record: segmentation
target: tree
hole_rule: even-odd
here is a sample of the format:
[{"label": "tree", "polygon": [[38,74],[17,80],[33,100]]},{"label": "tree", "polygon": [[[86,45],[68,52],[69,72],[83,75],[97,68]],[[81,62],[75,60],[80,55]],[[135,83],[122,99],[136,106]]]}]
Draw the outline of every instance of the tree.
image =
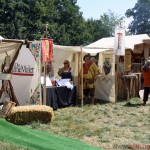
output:
[{"label": "tree", "polygon": [[[66,45],[86,45],[106,36],[112,36],[116,25],[120,20],[122,18],[117,16],[111,12],[103,14],[98,20],[91,19],[85,20],[83,17],[79,7],[77,4],[77,0],[0,0],[0,33],[4,38],[15,39],[19,39],[38,40],[43,37],[47,36],[52,38],[55,44]],[[46,35],[44,32],[46,27],[46,23],[48,23],[48,29],[46,29],[50,32]]]},{"label": "tree", "polygon": [[27,39],[32,40],[36,39],[39,35],[36,33],[42,33],[44,29],[46,21],[49,21],[50,19],[50,14],[52,14],[53,8],[53,0],[46,0],[48,1],[40,0],[1,0],[0,3],[0,34],[1,34],[6,38],[10,38]]},{"label": "tree", "polygon": [[[53,19],[56,29],[57,32],[54,33],[54,37],[57,44],[58,43],[64,45],[79,45],[83,44],[86,39],[86,35],[85,33],[86,27],[84,23],[85,23],[85,21],[83,17],[82,18],[82,14],[79,10],[79,8],[76,4],[76,0],[55,0],[54,4],[55,6],[55,11],[57,15]],[[60,13],[57,13],[58,12]]]},{"label": "tree", "polygon": [[81,45],[86,40],[86,36],[85,31],[86,30],[85,21],[83,17],[82,18],[82,14],[79,10],[79,7],[76,5],[77,1],[75,0],[20,0],[1,0],[0,3],[0,33],[3,37],[8,38],[27,39],[32,40],[37,39],[37,40],[43,37],[44,37],[45,25],[47,22],[48,24],[48,28],[49,34],[47,35],[55,40],[53,41],[57,44],[68,45]]},{"label": "tree", "polygon": [[122,21],[123,23],[124,17],[121,16],[116,14],[110,10],[109,9],[108,13],[104,13],[100,18],[101,21],[103,26],[104,30],[107,30],[105,32],[105,36],[114,36],[115,29]]},{"label": "tree", "polygon": [[146,34],[150,35],[150,0],[138,0],[134,7],[135,8],[129,9],[127,10],[125,15],[129,18],[130,17],[134,18],[133,19],[133,20],[129,25],[129,30],[130,34]]},{"label": "tree", "polygon": [[87,28],[87,32],[88,32],[90,36],[89,37],[89,43],[93,42],[100,39],[104,37],[109,37],[114,36],[115,28],[119,23],[123,21],[124,18],[110,11],[107,12],[109,13],[105,13],[99,17],[101,18],[97,20],[92,19],[92,18],[87,20],[86,23]]}]

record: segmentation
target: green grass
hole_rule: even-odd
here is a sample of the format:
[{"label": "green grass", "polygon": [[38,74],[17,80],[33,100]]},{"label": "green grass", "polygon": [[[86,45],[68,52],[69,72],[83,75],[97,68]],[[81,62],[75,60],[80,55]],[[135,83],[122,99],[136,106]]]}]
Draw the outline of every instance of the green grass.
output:
[{"label": "green grass", "polygon": [[[116,145],[129,145],[136,144],[149,145],[150,137],[150,131],[149,133],[150,125],[150,103],[145,106],[141,105],[142,101],[138,98],[133,98],[128,101],[115,103],[114,104],[110,103],[104,104],[89,105],[85,105],[82,107],[70,107],[59,109],[54,112],[54,119],[51,125],[43,124],[38,123],[40,122],[34,122],[31,124],[26,126],[30,128],[41,130],[73,138],[78,139],[91,145],[98,147],[102,147],[105,149],[114,149],[113,146]],[[7,143],[3,144],[2,147],[7,148]],[[11,146],[8,144],[9,148]],[[13,150],[13,145],[12,148]]]},{"label": "green grass", "polygon": [[30,150],[27,148],[21,148],[20,146],[20,148],[14,145],[1,141],[0,142],[0,150]]}]

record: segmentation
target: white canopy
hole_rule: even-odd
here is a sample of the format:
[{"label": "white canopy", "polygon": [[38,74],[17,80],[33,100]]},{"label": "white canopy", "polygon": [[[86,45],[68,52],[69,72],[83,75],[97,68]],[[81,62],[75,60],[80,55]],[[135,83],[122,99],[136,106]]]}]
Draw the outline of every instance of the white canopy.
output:
[{"label": "white canopy", "polygon": [[22,40],[18,40],[4,39],[1,37],[0,38],[0,65],[1,67],[2,63],[4,63],[5,58],[7,55],[10,56],[10,63],[11,63],[16,53],[21,47],[21,45],[25,42]]},{"label": "white canopy", "polygon": [[[103,38],[97,41],[86,46],[82,47],[83,51],[83,52],[88,53],[92,53],[90,54],[94,53],[93,54],[102,52],[108,50],[113,50],[114,46],[114,37],[105,37],[107,38]],[[133,50],[135,45],[142,44],[144,39],[150,39],[150,37],[146,34],[140,34],[138,35],[133,35],[125,36],[125,48],[127,49],[131,49]],[[54,45],[54,49],[62,51],[78,52],[82,52],[81,51],[81,46],[68,46]]]},{"label": "white canopy", "polygon": [[[114,46],[114,37],[106,37],[108,38],[103,38],[99,40],[84,47],[83,46],[83,51],[87,52],[88,53],[97,53],[102,52],[108,50],[113,50]],[[127,49],[131,49],[133,50],[135,45],[142,44],[144,39],[150,39],[150,37],[146,34],[140,34],[138,35],[133,35],[125,36],[125,48]]]},{"label": "white canopy", "polygon": [[1,36],[0,36],[0,40],[5,39]]}]

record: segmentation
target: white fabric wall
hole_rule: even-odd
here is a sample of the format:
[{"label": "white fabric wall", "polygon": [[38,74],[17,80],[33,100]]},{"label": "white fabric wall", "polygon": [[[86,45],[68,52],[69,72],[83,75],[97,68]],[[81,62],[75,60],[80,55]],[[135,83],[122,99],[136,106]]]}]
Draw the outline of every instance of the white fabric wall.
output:
[{"label": "white fabric wall", "polygon": [[[31,74],[20,70],[20,72],[14,70],[12,73],[12,77],[11,82],[13,86],[16,97],[20,105],[27,105],[28,103],[28,101],[35,90],[36,86],[38,82],[38,75],[37,66],[34,58],[32,54],[28,48],[27,49],[25,45],[23,45],[18,56],[17,60],[15,62],[24,67],[25,66],[31,66],[29,67],[34,68],[33,76],[27,76],[27,74]],[[17,75],[13,75],[13,73],[18,73]],[[20,75],[23,74],[25,75]]]},{"label": "white fabric wall", "polygon": [[[115,102],[115,63],[114,58],[113,51],[105,51],[107,52],[100,53],[99,56],[99,62],[98,66],[100,70],[101,74],[102,75],[98,76],[96,83],[95,96],[95,98],[107,101]],[[104,64],[106,60],[107,59],[108,59],[110,64],[108,65],[111,65],[111,69],[109,73],[106,75],[103,68]]]}]

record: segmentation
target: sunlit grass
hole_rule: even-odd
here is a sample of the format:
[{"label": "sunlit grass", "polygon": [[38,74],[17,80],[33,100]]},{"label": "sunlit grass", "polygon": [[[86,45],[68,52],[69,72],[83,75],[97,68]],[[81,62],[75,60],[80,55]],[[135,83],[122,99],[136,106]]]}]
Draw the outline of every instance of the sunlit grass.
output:
[{"label": "sunlit grass", "polygon": [[149,133],[150,125],[150,103],[145,106],[141,105],[142,101],[138,98],[133,98],[127,101],[115,103],[100,104],[92,105],[84,105],[83,107],[77,106],[79,107],[69,107],[61,109],[54,111],[54,119],[51,125],[47,124],[41,124],[38,122],[34,122],[31,124],[26,126],[31,128],[45,131],[69,137],[78,139],[94,146],[101,147],[105,149],[112,149],[115,144],[121,145],[138,144],[148,145],[150,140],[150,131]]}]

